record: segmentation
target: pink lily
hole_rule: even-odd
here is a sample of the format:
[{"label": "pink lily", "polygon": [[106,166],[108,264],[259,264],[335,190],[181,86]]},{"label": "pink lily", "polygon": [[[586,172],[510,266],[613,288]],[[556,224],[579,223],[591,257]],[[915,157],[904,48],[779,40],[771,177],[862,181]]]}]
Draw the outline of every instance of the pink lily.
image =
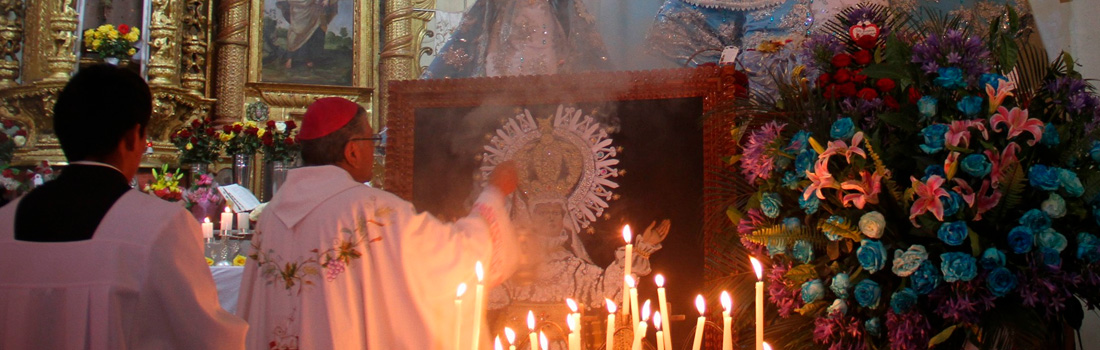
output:
[{"label": "pink lily", "polygon": [[1028,141],[1028,145],[1033,146],[1037,142],[1041,140],[1044,123],[1038,119],[1032,118],[1028,118],[1028,111],[1015,107],[1010,111],[1002,106],[997,108],[997,113],[991,119],[991,124],[994,131],[1001,132],[1001,124],[1008,124],[1008,138],[1011,139],[1021,134],[1026,131],[1032,133],[1033,139]]},{"label": "pink lily", "polygon": [[975,120],[960,120],[954,121],[949,125],[949,129],[945,136],[945,140],[947,144],[953,147],[958,147],[962,144],[964,148],[969,146],[969,142],[971,135],[970,128],[976,128],[981,132],[983,139],[988,140],[988,132],[985,126],[984,119],[977,119]]},{"label": "pink lily", "polygon": [[[977,204],[978,209],[974,220],[977,221],[981,219],[981,215],[997,206],[1002,196],[1002,192],[992,189],[990,180],[984,180],[980,190],[978,193]],[[991,192],[986,196],[987,191]]]},{"label": "pink lily", "polygon": [[824,161],[827,167],[829,157],[833,155],[843,155],[850,164],[851,160],[851,156],[856,153],[866,159],[866,152],[859,147],[859,143],[863,140],[864,135],[863,132],[857,132],[852,138],[850,147],[844,141],[838,140],[829,142],[828,147],[825,152],[824,152],[819,155],[819,161]]},{"label": "pink lily", "polygon": [[967,204],[967,206],[972,208],[974,204],[975,196],[976,196],[973,190],[966,181],[955,177],[956,186],[952,189],[959,194]]},{"label": "pink lily", "polygon": [[814,192],[818,198],[823,200],[826,199],[821,189],[830,188],[837,188],[838,186],[835,179],[828,171],[826,162],[819,160],[816,164],[813,173],[807,170],[806,173],[811,183],[804,191],[803,196],[803,200],[808,199]]},{"label": "pink lily", "polygon": [[945,181],[943,178],[937,175],[933,175],[928,179],[927,183],[923,183],[914,177],[911,177],[915,194],[918,198],[914,201],[911,208],[910,219],[915,227],[920,227],[915,218],[920,215],[927,212],[931,212],[939,221],[943,221],[943,213],[944,209],[941,197],[949,195],[946,189],[941,187]]},{"label": "pink lily", "polygon": [[858,192],[847,194],[842,197],[842,203],[846,208],[851,202],[859,209],[863,209],[866,203],[877,204],[878,200],[877,196],[881,191],[881,181],[884,175],[877,171],[873,174],[865,170],[861,171],[861,181],[853,180],[846,181],[841,184],[841,188],[845,190],[854,190]]},{"label": "pink lily", "polygon": [[1008,167],[1019,162],[1016,154],[1021,148],[1016,142],[1010,142],[998,157],[994,151],[990,150],[986,150],[984,153],[989,159],[992,164],[990,175],[993,182],[992,184],[993,188],[999,188],[1001,177],[1004,176],[1004,170]]},{"label": "pink lily", "polygon": [[992,84],[986,84],[985,88],[990,102],[989,112],[992,113],[998,109],[1007,96],[1014,96],[1012,92],[1016,87],[1014,82],[1010,81],[1001,81],[996,89],[993,88]]}]

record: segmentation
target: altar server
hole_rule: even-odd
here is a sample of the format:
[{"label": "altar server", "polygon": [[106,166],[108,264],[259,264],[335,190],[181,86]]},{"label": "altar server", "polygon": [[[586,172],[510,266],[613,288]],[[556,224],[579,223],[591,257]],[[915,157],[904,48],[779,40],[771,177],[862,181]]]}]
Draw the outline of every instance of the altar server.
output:
[{"label": "altar server", "polygon": [[242,349],[247,323],[220,308],[211,274],[204,262],[200,229],[189,213],[180,206],[131,189],[128,184],[139,167],[146,145],[146,128],[152,112],[152,95],[146,83],[135,73],[111,66],[95,66],[82,69],[65,87],[55,104],[53,126],[69,164],[59,177],[0,209],[0,349]]},{"label": "altar server", "polygon": [[[304,116],[299,136],[305,167],[290,170],[287,179],[260,216],[253,241],[252,256],[246,264],[237,313],[251,324],[247,342],[249,349],[452,349],[455,335],[455,288],[461,283],[475,284],[475,263],[480,260],[487,268],[486,285],[499,284],[514,271],[518,255],[513,229],[504,206],[504,197],[516,188],[515,166],[505,165],[491,175],[489,182],[474,204],[469,216],[448,224],[426,213],[418,213],[412,204],[392,194],[364,185],[372,177],[373,152],[380,138],[372,133],[363,108],[343,98],[322,98],[311,105]],[[469,324],[474,317],[472,310],[462,318]],[[490,344],[486,337],[481,343],[486,350]]]}]

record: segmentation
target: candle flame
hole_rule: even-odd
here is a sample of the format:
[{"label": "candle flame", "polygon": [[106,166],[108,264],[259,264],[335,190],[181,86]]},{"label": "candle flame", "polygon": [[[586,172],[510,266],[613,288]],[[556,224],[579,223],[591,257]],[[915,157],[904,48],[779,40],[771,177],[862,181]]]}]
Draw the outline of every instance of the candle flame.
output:
[{"label": "candle flame", "polygon": [[702,295],[700,293],[695,299],[695,305],[700,314],[701,315],[705,314],[705,305],[706,307],[705,301]]},{"label": "candle flame", "polygon": [[210,223],[210,221],[209,217],[205,217],[207,218],[204,218],[204,223]]},{"label": "candle flame", "polygon": [[655,282],[658,288],[663,288],[665,283],[665,280],[662,274],[656,274],[655,278]]},{"label": "candle flame", "polygon": [[456,297],[460,298],[463,296],[467,289],[467,287],[466,283],[460,283],[458,286],[457,290]]},{"label": "candle flame", "polygon": [[726,312],[729,313],[732,308],[732,300],[729,293],[726,291],[722,291],[721,295],[720,296],[720,300],[721,304]]},{"label": "candle flame", "polygon": [[529,310],[529,312],[527,318],[527,324],[529,328],[533,333],[535,329],[535,319],[532,311]]},{"label": "candle flame", "polygon": [[484,278],[484,271],[482,263],[478,260],[475,265],[475,270],[477,277],[478,283],[483,282]]},{"label": "candle flame", "polygon": [[574,300],[570,298],[566,298],[566,301],[567,305],[573,313],[574,313],[578,312],[578,308],[577,304]]},{"label": "candle flame", "polygon": [[617,306],[615,302],[609,299],[605,298],[606,306],[607,304],[607,309],[609,313],[615,313],[617,310]]},{"label": "candle flame", "polygon": [[573,316],[571,315],[567,315],[566,318],[568,328],[571,333],[576,331],[576,327]]},{"label": "candle flame", "polygon": [[772,348],[767,342],[763,342],[762,345],[763,350],[772,350]]},{"label": "candle flame", "polygon": [[623,238],[624,240],[627,244],[631,244],[632,240],[632,233],[631,229],[629,225],[625,225],[622,231]]},{"label": "candle flame", "polygon": [[761,263],[754,257],[750,257],[750,260],[758,280],[762,280],[762,271],[763,269]]},{"label": "candle flame", "polygon": [[231,211],[229,207],[227,205],[224,210],[225,213],[230,213]]},{"label": "candle flame", "polygon": [[629,288],[634,288],[636,287],[636,283],[633,277],[629,275],[628,275],[626,276],[625,277],[625,282]]},{"label": "candle flame", "polygon": [[647,299],[644,303],[642,308],[640,312],[641,312],[642,321],[646,321],[649,319],[650,315],[650,309],[651,311],[650,305],[651,301]]},{"label": "candle flame", "polygon": [[655,328],[656,331],[660,331],[662,326],[662,322],[661,315],[659,311],[655,311],[653,318],[653,321]]},{"label": "candle flame", "polygon": [[510,328],[505,326],[504,331],[507,340],[510,345],[513,345],[515,341],[516,335],[516,333]]},{"label": "candle flame", "polygon": [[549,349],[549,344],[548,339],[545,334],[541,330],[539,333],[539,341],[542,349],[547,350]]},{"label": "candle flame", "polygon": [[494,349],[497,350],[502,350],[504,349],[501,342],[500,336],[499,335],[495,337],[494,344]]}]

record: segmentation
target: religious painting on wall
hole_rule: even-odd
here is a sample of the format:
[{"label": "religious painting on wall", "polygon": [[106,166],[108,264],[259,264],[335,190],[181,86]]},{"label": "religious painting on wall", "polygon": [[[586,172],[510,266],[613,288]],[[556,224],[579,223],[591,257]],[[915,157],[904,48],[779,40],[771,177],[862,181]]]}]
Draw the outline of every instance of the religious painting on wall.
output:
[{"label": "religious painting on wall", "polygon": [[352,0],[253,0],[254,12],[259,11],[259,16],[254,15],[253,21],[252,66],[249,73],[257,82],[343,86],[355,86],[356,49],[359,35],[364,35],[356,29],[361,26],[355,19],[361,5]]}]

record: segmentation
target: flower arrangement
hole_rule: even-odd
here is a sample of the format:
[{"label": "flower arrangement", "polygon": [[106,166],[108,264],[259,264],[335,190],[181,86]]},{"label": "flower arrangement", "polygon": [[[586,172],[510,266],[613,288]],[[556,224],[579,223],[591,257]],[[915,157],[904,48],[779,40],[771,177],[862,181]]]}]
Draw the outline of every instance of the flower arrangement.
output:
[{"label": "flower arrangement", "polygon": [[1068,54],[1049,62],[1022,38],[1016,38],[1020,21],[1011,7],[992,26],[987,37],[976,36],[960,19],[936,16],[922,22],[879,6],[863,5],[847,9],[804,44],[803,66],[776,76],[781,91],[775,96],[755,95],[725,109],[747,120],[733,130],[743,152],[732,160],[728,176],[743,181],[726,211],[747,254],[770,256],[769,299],[784,324],[813,331],[786,333],[790,344],[813,343],[828,349],[893,349],[962,348],[968,343],[994,348],[1036,348],[1062,340],[1065,327],[1080,327],[1083,307],[1100,307],[1100,127],[1100,97],[1074,70]]},{"label": "flower arrangement", "polygon": [[13,157],[15,148],[22,147],[26,144],[26,140],[27,134],[26,130],[18,126],[11,120],[0,120],[0,165],[10,164]]},{"label": "flower arrangement", "polygon": [[262,147],[265,158],[268,162],[277,161],[290,162],[295,160],[298,155],[300,147],[296,140],[296,123],[292,120],[283,122],[268,121],[265,126],[265,131],[262,135]]},{"label": "flower arrangement", "polygon": [[12,167],[8,164],[0,163],[0,193],[9,199],[17,198],[36,187],[54,179],[55,175],[53,170],[47,161],[42,161],[32,169],[23,169]]},{"label": "flower arrangement", "polygon": [[172,202],[177,202],[183,200],[183,193],[179,185],[178,170],[174,172],[168,172],[168,165],[164,165],[160,174],[154,169],[152,169],[153,181],[146,185],[143,191],[154,195],[162,199]]},{"label": "flower arrangement", "polygon": [[255,154],[259,149],[261,145],[261,138],[265,133],[265,129],[258,128],[255,122],[249,121],[244,123],[236,122],[230,125],[225,125],[222,130],[217,133],[218,139],[224,143],[226,153],[232,155],[242,154],[249,155]]},{"label": "flower arrangement", "polygon": [[219,137],[211,119],[195,119],[186,127],[180,129],[173,133],[170,140],[177,148],[180,152],[180,163],[196,163],[209,164],[214,162],[218,157],[224,144]]},{"label": "flower arrangement", "polygon": [[108,24],[104,24],[94,29],[85,29],[83,42],[86,49],[95,52],[102,58],[111,58],[128,59],[134,55],[138,50],[132,45],[140,40],[140,30],[129,26],[125,24],[120,24],[116,29],[114,25]]},{"label": "flower arrangement", "polygon": [[213,217],[219,213],[224,206],[224,199],[218,190],[213,176],[208,174],[200,174],[197,178],[193,178],[192,185],[183,192],[183,200],[186,208],[190,210],[195,218],[200,221],[204,218]]}]

